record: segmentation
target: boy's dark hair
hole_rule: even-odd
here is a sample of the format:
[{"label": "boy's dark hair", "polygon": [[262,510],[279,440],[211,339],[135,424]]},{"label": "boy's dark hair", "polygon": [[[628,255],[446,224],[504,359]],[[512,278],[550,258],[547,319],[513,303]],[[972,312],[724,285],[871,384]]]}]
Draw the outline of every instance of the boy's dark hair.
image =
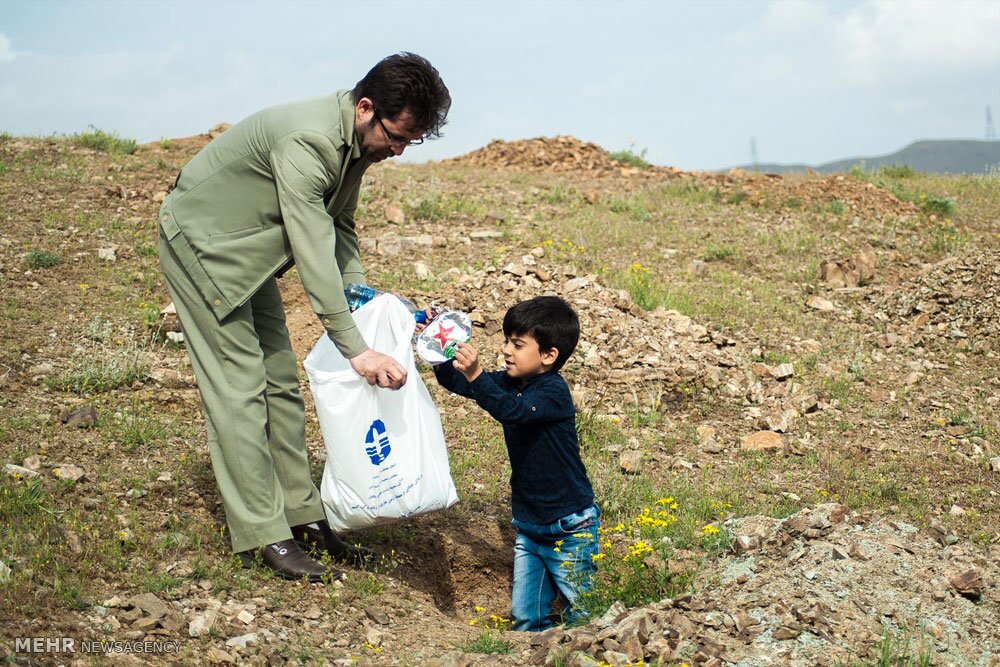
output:
[{"label": "boy's dark hair", "polygon": [[445,124],[451,101],[450,95],[438,72],[424,57],[408,52],[401,52],[382,59],[356,85],[352,92],[355,103],[365,96],[372,100],[380,117],[394,121],[406,109],[412,114],[414,129],[423,132],[427,138],[441,137],[441,129]]},{"label": "boy's dark hair", "polygon": [[509,309],[504,318],[502,328],[505,337],[516,335],[529,335],[536,340],[541,351],[546,351],[556,347],[559,354],[551,370],[558,371],[572,354],[579,340],[580,326],[578,316],[568,302],[556,296],[540,296],[518,303]]}]

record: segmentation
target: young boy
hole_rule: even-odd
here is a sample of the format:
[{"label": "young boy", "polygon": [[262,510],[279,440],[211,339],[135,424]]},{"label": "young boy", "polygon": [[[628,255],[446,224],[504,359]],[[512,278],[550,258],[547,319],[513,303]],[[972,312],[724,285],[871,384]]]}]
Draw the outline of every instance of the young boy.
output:
[{"label": "young boy", "polygon": [[514,575],[512,597],[512,630],[541,631],[551,627],[550,608],[558,590],[569,604],[565,620],[571,622],[583,616],[577,604],[580,595],[591,588],[598,545],[599,510],[580,454],[575,424],[575,410],[568,386],[558,372],[575,349],[579,338],[579,319],[569,304],[556,296],[541,296],[516,304],[506,314],[503,322],[505,371],[484,372],[479,363],[478,352],[472,345],[460,344],[453,360],[434,367],[436,378],[445,389],[474,400],[502,425],[511,468],[512,515],[517,534],[514,552]]}]

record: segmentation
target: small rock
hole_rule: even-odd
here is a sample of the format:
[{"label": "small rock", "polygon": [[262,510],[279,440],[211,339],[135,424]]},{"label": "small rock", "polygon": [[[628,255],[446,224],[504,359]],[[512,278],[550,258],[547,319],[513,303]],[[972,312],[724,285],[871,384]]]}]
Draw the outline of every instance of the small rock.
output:
[{"label": "small rock", "polygon": [[1000,472],[1000,456],[989,459],[990,469],[994,472]]},{"label": "small rock", "polygon": [[781,627],[773,633],[772,637],[777,640],[784,640],[793,639],[799,636],[800,632],[799,630],[794,630],[787,627]]},{"label": "small rock", "polygon": [[246,648],[255,644],[258,642],[258,637],[256,633],[250,633],[234,637],[233,637],[226,641],[226,646],[231,647]]},{"label": "small rock", "polygon": [[470,232],[469,237],[475,240],[499,239],[503,237],[503,233],[495,230],[484,230],[480,231]]},{"label": "small rock", "polygon": [[414,262],[414,271],[417,278],[421,280],[424,280],[430,277],[431,273],[430,269],[426,263],[420,261]]},{"label": "small rock", "polygon": [[703,425],[696,428],[699,440],[699,446],[701,450],[707,453],[718,453],[723,451],[724,447],[716,440],[716,429],[710,426]]},{"label": "small rock", "polygon": [[953,504],[949,510],[949,514],[955,516],[960,516],[965,514],[966,510],[957,504]]},{"label": "small rock", "polygon": [[523,277],[527,274],[527,270],[525,266],[511,262],[503,268],[503,272],[519,277]]},{"label": "small rock", "polygon": [[74,411],[66,411],[60,417],[61,422],[72,428],[88,428],[96,425],[98,421],[98,416],[96,410],[93,406],[89,405]]},{"label": "small rock", "polygon": [[39,473],[34,470],[13,464],[5,464],[4,467],[5,472],[10,476],[19,478],[30,479],[39,477]]},{"label": "small rock", "polygon": [[116,249],[112,247],[107,248],[100,248],[98,251],[98,257],[103,260],[113,262],[117,259],[116,253]]},{"label": "small rock", "polygon": [[982,575],[977,569],[968,569],[949,578],[949,582],[954,589],[962,596],[974,601],[979,599],[982,594]]},{"label": "small rock", "polygon": [[77,466],[72,464],[66,464],[52,468],[52,472],[57,478],[70,480],[76,482],[83,478],[86,474],[84,470]]},{"label": "small rock", "polygon": [[385,207],[384,212],[386,220],[391,224],[402,225],[405,223],[405,215],[403,210],[399,205],[391,204]]},{"label": "small rock", "polygon": [[809,308],[823,312],[831,312],[836,310],[836,308],[832,302],[824,298],[817,296],[812,296],[807,300],[806,304]]},{"label": "small rock", "polygon": [[642,452],[637,450],[628,450],[621,453],[619,457],[619,463],[621,471],[627,474],[637,474],[641,471]]},{"label": "small rock", "polygon": [[190,622],[188,632],[191,637],[199,637],[208,633],[213,626],[217,617],[217,611],[210,609],[203,614],[196,615]]},{"label": "small rock", "polygon": [[847,551],[838,546],[834,546],[831,551],[831,555],[834,560],[846,560],[850,557]]},{"label": "small rock", "polygon": [[37,455],[32,455],[25,458],[22,462],[22,466],[29,469],[33,471],[40,471],[42,466],[40,457]]},{"label": "small rock", "polygon": [[745,436],[741,440],[741,449],[752,451],[763,451],[767,452],[784,450],[784,442],[779,434],[771,431],[761,431]]},{"label": "small rock", "polygon": [[227,652],[217,648],[212,647],[207,650],[207,656],[210,662],[215,663],[235,663],[235,658]]},{"label": "small rock", "polygon": [[848,555],[852,558],[863,561],[867,561],[870,560],[870,556],[861,548],[860,544],[856,543],[852,543],[848,550]]},{"label": "small rock", "polygon": [[11,582],[12,573],[12,569],[2,561],[0,561],[0,584],[5,584]]},{"label": "small rock", "polygon": [[381,625],[389,625],[390,620],[387,614],[382,611],[371,606],[365,606],[364,610],[367,616],[373,621]]},{"label": "small rock", "polygon": [[39,378],[49,376],[55,373],[55,368],[53,364],[46,362],[44,362],[31,368],[28,373],[33,378]]},{"label": "small rock", "polygon": [[241,610],[236,618],[245,624],[249,625],[254,621],[255,617],[252,613],[245,609]]},{"label": "small rock", "polygon": [[793,364],[787,363],[783,363],[772,369],[772,371],[774,378],[780,381],[784,380],[792,376],[794,372]]}]

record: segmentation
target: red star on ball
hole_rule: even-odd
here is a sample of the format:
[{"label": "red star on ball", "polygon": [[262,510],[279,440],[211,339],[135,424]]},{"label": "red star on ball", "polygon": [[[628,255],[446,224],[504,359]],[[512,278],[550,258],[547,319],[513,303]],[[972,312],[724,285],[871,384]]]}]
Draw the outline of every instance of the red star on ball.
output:
[{"label": "red star on ball", "polygon": [[444,324],[440,324],[438,330],[439,331],[430,337],[436,339],[440,342],[442,349],[450,342],[449,334],[454,330],[454,325],[447,328]]}]

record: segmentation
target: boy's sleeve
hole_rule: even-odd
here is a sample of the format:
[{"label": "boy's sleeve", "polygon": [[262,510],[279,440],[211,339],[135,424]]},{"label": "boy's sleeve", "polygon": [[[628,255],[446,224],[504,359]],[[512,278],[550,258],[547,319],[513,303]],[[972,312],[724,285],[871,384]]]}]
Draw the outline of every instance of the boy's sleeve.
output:
[{"label": "boy's sleeve", "polygon": [[526,391],[511,393],[503,391],[496,382],[493,374],[483,373],[470,384],[471,397],[496,420],[504,424],[518,424],[539,423],[562,420],[575,415],[575,410],[568,387],[563,379],[557,375],[542,379]]},{"label": "boy's sleeve", "polygon": [[453,361],[449,361],[433,366],[433,370],[436,378],[440,385],[449,391],[468,398],[473,398],[473,396],[470,384],[463,374],[453,367]]}]

